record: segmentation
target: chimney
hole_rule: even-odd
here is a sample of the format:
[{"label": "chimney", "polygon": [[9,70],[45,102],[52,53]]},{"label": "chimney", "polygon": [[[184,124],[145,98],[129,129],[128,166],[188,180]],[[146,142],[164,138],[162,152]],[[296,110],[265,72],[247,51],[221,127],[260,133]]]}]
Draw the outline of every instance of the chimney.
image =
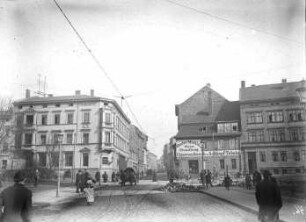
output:
[{"label": "chimney", "polygon": [[30,98],[30,90],[28,89],[26,89],[26,98]]},{"label": "chimney", "polygon": [[82,93],[81,92],[80,90],[76,90],[75,93],[76,96],[78,96]]},{"label": "chimney", "polygon": [[245,81],[241,81],[241,88],[245,88]]},{"label": "chimney", "polygon": [[90,96],[93,97],[94,97],[94,90],[92,88],[90,91]]},{"label": "chimney", "polygon": [[211,88],[211,84],[209,83],[208,83],[205,85],[209,88]]},{"label": "chimney", "polygon": [[286,79],[282,79],[282,83],[286,83],[288,81]]}]

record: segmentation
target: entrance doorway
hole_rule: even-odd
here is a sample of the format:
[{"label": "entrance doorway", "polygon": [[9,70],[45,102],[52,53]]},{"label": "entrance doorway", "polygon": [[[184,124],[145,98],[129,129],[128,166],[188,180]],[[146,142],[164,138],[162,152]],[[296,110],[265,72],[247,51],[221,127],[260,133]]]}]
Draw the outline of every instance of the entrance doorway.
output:
[{"label": "entrance doorway", "polygon": [[252,174],[256,169],[257,171],[257,165],[256,156],[256,152],[248,152],[248,163],[249,173]]},{"label": "entrance doorway", "polygon": [[189,174],[198,174],[199,172],[199,167],[198,160],[190,160],[188,161],[189,169]]}]

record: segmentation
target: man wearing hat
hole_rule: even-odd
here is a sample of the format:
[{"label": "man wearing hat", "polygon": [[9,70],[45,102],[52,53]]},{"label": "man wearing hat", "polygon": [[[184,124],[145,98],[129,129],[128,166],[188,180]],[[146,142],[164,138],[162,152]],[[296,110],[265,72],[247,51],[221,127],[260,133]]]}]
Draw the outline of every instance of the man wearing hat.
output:
[{"label": "man wearing hat", "polygon": [[20,171],[18,171],[14,176],[14,180],[15,184],[3,190],[0,195],[0,205],[4,207],[1,219],[1,221],[6,222],[20,222],[18,221],[29,222],[30,220],[30,215],[29,217],[30,210],[32,206],[32,191],[25,187],[24,185],[25,179],[24,174]]},{"label": "man wearing hat", "polygon": [[279,210],[281,209],[282,205],[282,200],[279,187],[278,187],[277,183],[276,183],[269,178],[271,178],[271,174],[269,171],[265,170],[263,174],[264,179],[256,186],[256,190],[255,193],[257,203],[259,206],[259,212],[258,219],[262,222],[278,222],[279,220]]}]

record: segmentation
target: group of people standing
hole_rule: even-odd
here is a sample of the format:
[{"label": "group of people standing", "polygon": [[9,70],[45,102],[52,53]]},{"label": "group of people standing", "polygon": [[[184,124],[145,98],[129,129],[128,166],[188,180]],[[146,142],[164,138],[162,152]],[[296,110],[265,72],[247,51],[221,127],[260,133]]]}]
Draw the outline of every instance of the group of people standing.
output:
[{"label": "group of people standing", "polygon": [[207,189],[208,189],[210,185],[210,187],[214,186],[212,184],[212,175],[210,171],[209,170],[205,171],[207,170],[202,170],[200,173],[200,177],[202,185]]}]

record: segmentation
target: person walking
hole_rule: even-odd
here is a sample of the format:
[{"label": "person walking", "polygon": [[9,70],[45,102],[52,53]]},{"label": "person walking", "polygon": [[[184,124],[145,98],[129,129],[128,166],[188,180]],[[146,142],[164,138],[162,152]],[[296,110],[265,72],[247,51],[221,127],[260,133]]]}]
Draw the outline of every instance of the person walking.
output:
[{"label": "person walking", "polygon": [[30,211],[32,207],[32,191],[24,186],[25,180],[24,174],[20,170],[14,174],[14,180],[15,184],[3,190],[0,195],[0,204],[3,209],[3,213],[0,220],[2,222],[13,222],[17,221],[30,222]]},{"label": "person walking", "polygon": [[229,188],[231,183],[231,179],[228,174],[227,174],[225,178],[224,179],[224,183],[226,190],[230,191],[229,190]]},{"label": "person walking", "polygon": [[113,172],[111,176],[111,181],[114,182],[116,181],[116,175],[114,171]]},{"label": "person walking", "polygon": [[212,184],[211,177],[211,173],[208,169],[205,179],[206,179],[206,186],[208,190],[209,186],[212,187],[213,185]]},{"label": "person walking", "polygon": [[39,171],[37,168],[34,173],[34,186],[37,187],[39,178]]},{"label": "person walking", "polygon": [[80,170],[78,170],[78,173],[76,175],[76,193],[79,193],[80,191],[83,192],[82,177],[82,171]]},{"label": "person walking", "polygon": [[99,171],[97,171],[95,175],[96,184],[97,182],[100,187],[101,183],[101,181],[100,183],[101,179],[101,175]]},{"label": "person walking", "polygon": [[246,189],[249,190],[251,189],[251,179],[249,174],[246,174],[245,181]]},{"label": "person walking", "polygon": [[126,175],[124,171],[122,169],[120,172],[121,186],[125,186],[126,179]]},{"label": "person walking", "polygon": [[259,207],[258,218],[261,222],[278,222],[279,220],[279,210],[281,209],[282,205],[282,200],[279,186],[273,181],[272,181],[270,177],[271,175],[269,171],[265,170],[263,174],[264,179],[258,184],[257,183],[255,194],[256,200]]},{"label": "person walking", "polygon": [[95,200],[94,185],[94,181],[92,179],[88,179],[86,183],[86,186],[84,190],[85,198],[86,196],[87,205],[89,205],[89,206],[93,204]]}]

